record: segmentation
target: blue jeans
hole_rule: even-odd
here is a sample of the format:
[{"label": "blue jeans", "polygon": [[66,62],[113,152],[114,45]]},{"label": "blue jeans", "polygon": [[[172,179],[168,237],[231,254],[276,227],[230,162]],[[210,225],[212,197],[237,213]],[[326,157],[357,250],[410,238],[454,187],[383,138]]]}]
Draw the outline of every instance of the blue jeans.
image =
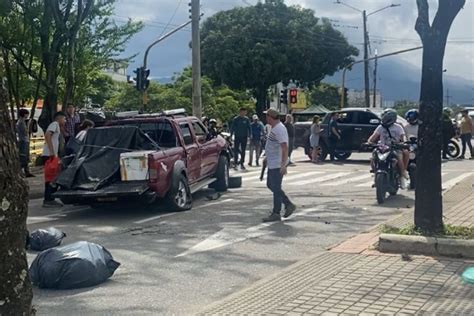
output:
[{"label": "blue jeans", "polygon": [[282,184],[283,176],[281,175],[280,168],[276,169],[268,169],[267,182],[267,186],[273,193],[273,213],[280,215],[282,203],[286,206],[290,205],[291,202],[286,194],[282,189]]},{"label": "blue jeans", "polygon": [[473,153],[473,149],[471,141],[472,137],[472,134],[470,133],[466,134],[461,134],[462,148],[462,152],[461,156],[464,156],[466,151],[466,147],[469,147],[471,155],[472,158]]}]

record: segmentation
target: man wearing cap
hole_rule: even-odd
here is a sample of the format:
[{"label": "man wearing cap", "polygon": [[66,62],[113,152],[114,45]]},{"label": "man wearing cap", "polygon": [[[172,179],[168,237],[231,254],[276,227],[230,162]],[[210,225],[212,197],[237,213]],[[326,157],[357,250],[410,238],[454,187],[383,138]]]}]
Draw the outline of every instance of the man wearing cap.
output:
[{"label": "man wearing cap", "polygon": [[267,182],[267,186],[273,193],[273,209],[271,214],[262,220],[265,222],[281,221],[281,210],[282,202],[285,206],[285,212],[283,216],[285,218],[289,217],[295,210],[296,206],[291,202],[286,194],[282,189],[282,184],[283,176],[287,173],[288,155],[288,134],[286,128],[280,121],[278,111],[270,108],[266,113],[267,122],[271,125],[272,128],[267,140],[265,148],[267,168],[268,168]]},{"label": "man wearing cap", "polygon": [[[240,164],[241,169],[245,171],[244,161],[245,163],[245,153],[248,139],[251,134],[250,123],[250,119],[246,116],[247,112],[246,108],[241,108],[239,112],[239,116],[237,116],[233,119],[231,127],[231,136],[234,135],[234,159],[236,166]],[[240,162],[239,159],[239,151],[240,153]]]},{"label": "man wearing cap", "polygon": [[252,167],[253,159],[253,154],[255,150],[256,158],[256,165],[259,166],[259,159],[261,152],[261,144],[262,138],[264,134],[264,127],[263,123],[259,121],[259,119],[257,115],[253,115],[252,119],[253,119],[251,126],[250,143],[249,156],[249,161],[248,165]]}]

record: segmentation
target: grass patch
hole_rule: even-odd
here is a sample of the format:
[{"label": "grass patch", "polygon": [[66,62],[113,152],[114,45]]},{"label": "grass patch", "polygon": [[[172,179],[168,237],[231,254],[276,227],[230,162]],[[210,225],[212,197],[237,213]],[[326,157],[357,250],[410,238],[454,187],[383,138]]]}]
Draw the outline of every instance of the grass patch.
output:
[{"label": "grass patch", "polygon": [[445,224],[442,232],[438,233],[427,233],[415,228],[415,226],[413,225],[406,226],[402,228],[398,228],[386,225],[382,225],[380,228],[381,233],[394,234],[405,235],[420,236],[424,236],[444,238],[470,239],[474,239],[474,227],[461,226],[457,226],[449,224]]}]

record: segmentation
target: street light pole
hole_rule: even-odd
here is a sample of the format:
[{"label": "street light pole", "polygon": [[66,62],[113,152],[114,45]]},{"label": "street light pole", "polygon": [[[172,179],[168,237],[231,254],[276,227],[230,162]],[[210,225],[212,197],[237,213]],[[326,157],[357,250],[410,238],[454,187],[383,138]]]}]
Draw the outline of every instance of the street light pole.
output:
[{"label": "street light pole", "polygon": [[[346,72],[347,70],[352,68],[355,64],[359,64],[360,63],[365,62],[366,60],[359,60],[351,63],[344,67],[342,75],[341,92],[341,103],[340,105],[341,109],[344,108],[345,104],[345,92],[344,94],[345,88],[345,82]],[[417,47],[398,51],[378,56],[370,58],[368,58],[367,61],[377,59],[408,52],[421,49],[424,47],[422,46],[418,47]]]},{"label": "street light pole", "polygon": [[365,94],[365,104],[368,109],[370,106],[370,93],[369,70],[369,61],[368,54],[369,38],[367,30],[367,17],[368,17],[389,8],[401,6],[400,4],[392,4],[367,14],[365,10],[361,10],[357,8],[345,3],[340,0],[336,0],[336,4],[344,5],[349,8],[362,13],[363,22],[364,42],[364,72]]},{"label": "street light pole", "polygon": [[377,93],[376,94],[377,89],[377,73],[378,59],[377,57],[378,53],[376,49],[375,51],[375,57],[374,74],[374,79],[373,96],[373,108],[376,108],[376,103],[377,97],[376,99]]}]

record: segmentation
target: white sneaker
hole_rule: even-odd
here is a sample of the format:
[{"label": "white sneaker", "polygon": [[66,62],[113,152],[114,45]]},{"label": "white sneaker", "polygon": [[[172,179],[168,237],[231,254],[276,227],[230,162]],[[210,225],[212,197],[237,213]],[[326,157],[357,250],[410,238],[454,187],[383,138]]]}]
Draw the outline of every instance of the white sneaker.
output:
[{"label": "white sneaker", "polygon": [[401,177],[400,178],[400,188],[404,190],[406,190],[407,186],[407,179],[403,176]]}]

